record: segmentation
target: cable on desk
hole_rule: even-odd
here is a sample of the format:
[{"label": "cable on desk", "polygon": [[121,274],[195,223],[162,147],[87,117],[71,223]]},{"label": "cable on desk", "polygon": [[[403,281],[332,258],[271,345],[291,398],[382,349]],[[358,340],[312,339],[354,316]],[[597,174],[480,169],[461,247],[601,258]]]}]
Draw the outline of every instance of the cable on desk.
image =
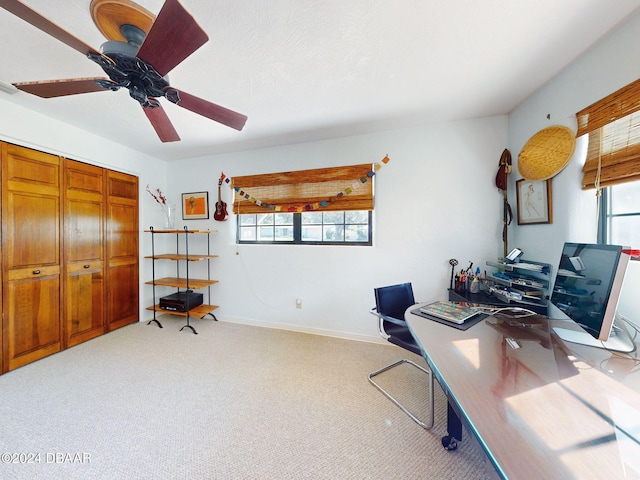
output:
[{"label": "cable on desk", "polygon": [[533,316],[541,314],[525,308],[519,307],[501,307],[479,305],[471,307],[485,313],[494,316],[499,316],[513,318],[521,318]]}]

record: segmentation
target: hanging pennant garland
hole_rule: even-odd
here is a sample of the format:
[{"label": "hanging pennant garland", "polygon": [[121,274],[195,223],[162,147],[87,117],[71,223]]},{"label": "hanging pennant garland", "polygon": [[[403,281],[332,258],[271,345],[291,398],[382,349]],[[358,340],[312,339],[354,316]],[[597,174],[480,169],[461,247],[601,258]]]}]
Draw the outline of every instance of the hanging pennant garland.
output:
[{"label": "hanging pennant garland", "polygon": [[322,208],[327,207],[329,203],[346,195],[349,195],[360,188],[362,185],[374,177],[379,170],[391,160],[386,156],[381,160],[382,164],[375,162],[374,168],[358,180],[354,181],[350,186],[333,196],[315,203],[302,206],[294,206],[284,207],[277,205],[268,203],[255,198],[243,190],[239,187],[233,187],[232,178],[228,177],[223,173],[221,173],[221,179],[231,187],[241,197],[258,206],[279,212],[284,211],[296,213],[297,212],[310,211]]}]

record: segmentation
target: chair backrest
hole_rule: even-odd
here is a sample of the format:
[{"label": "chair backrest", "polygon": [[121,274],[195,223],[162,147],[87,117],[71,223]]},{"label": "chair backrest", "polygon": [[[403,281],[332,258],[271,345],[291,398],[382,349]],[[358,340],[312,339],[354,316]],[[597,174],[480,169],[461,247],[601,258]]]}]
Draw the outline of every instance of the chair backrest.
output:
[{"label": "chair backrest", "polygon": [[404,313],[408,307],[415,304],[415,301],[411,283],[404,283],[395,285],[376,288],[374,290],[376,302],[376,308],[378,313],[397,319],[404,320]]}]

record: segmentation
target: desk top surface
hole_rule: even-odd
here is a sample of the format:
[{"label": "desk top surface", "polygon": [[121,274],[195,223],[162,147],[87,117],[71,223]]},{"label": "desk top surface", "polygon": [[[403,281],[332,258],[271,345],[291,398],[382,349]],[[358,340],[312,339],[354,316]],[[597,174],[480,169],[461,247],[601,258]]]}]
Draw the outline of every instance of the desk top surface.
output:
[{"label": "desk top surface", "polygon": [[[601,349],[562,342],[553,332],[552,327],[574,328],[569,322],[552,320],[542,317],[512,320],[489,317],[464,332],[411,313],[412,307],[406,311],[406,319],[436,377],[447,394],[459,407],[467,424],[479,440],[500,474],[507,478],[627,478],[640,479],[640,354],[614,354]],[[520,348],[513,348],[507,339],[516,340]]]}]

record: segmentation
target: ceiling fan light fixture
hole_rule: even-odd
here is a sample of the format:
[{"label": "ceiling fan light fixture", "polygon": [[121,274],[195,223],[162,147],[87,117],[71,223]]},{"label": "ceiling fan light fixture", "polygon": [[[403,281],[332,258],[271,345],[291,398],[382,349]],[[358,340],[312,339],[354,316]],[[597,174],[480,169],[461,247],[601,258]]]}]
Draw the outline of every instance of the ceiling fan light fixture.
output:
[{"label": "ceiling fan light fixture", "polygon": [[133,25],[127,24],[123,24],[120,28],[123,37],[127,39],[128,44],[133,46],[138,50],[142,44],[145,40],[146,34],[143,30]]}]

